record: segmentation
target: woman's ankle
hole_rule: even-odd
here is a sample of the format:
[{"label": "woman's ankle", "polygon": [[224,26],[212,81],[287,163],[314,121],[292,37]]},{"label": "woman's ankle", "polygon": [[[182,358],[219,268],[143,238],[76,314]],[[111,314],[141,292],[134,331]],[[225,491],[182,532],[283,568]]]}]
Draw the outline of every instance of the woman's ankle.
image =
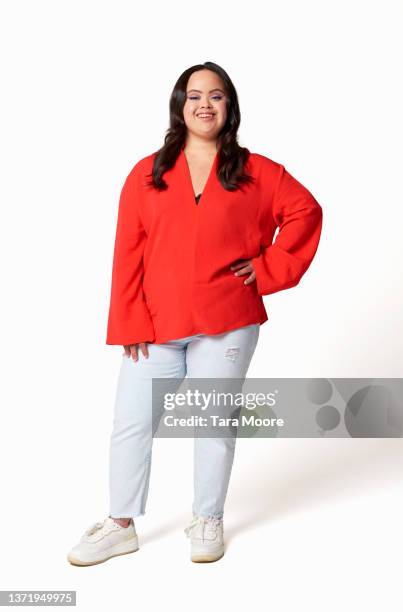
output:
[{"label": "woman's ankle", "polygon": [[115,522],[124,528],[127,528],[131,522],[132,519],[130,518],[117,518],[111,517]]}]

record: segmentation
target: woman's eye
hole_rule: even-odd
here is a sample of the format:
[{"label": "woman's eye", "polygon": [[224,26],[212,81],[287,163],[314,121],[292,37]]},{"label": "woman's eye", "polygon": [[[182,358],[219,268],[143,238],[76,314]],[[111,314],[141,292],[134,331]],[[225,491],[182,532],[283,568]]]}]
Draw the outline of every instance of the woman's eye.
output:
[{"label": "woman's eye", "polygon": [[[197,96],[189,96],[188,99],[191,100],[196,100],[200,98]],[[217,100],[221,100],[223,96],[217,95],[212,97],[214,98],[213,99]]]}]

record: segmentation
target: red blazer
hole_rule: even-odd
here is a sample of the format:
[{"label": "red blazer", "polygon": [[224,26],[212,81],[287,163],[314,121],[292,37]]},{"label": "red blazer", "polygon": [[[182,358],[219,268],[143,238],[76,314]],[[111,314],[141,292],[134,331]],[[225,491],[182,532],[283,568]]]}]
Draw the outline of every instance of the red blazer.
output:
[{"label": "red blazer", "polygon": [[[155,153],[141,159],[136,163],[125,180],[120,196],[112,270],[112,278],[106,344],[127,345],[141,342],[160,343],[200,333],[217,334],[255,323],[263,324],[268,319],[262,296],[296,286],[309,266],[317,250],[322,226],[322,209],[311,193],[280,164],[258,153],[251,153],[245,170],[255,177],[255,183],[232,192],[224,190],[216,175],[218,157],[217,153],[199,203],[196,203],[187,161],[183,148],[173,167],[163,175],[169,189],[160,192],[147,185]],[[257,280],[245,286],[246,275],[235,276],[230,266],[240,259],[251,259]],[[273,244],[273,239],[277,226],[279,231]]]}]

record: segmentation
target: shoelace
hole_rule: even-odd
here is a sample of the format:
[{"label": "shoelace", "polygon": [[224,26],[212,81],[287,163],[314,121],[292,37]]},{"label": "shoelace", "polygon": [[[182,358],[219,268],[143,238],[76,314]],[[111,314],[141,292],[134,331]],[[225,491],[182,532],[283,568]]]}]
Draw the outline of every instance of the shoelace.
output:
[{"label": "shoelace", "polygon": [[85,537],[89,537],[98,531],[102,529],[104,534],[105,534],[112,530],[112,529],[116,529],[118,527],[117,523],[110,523],[110,528],[106,530],[106,524],[108,520],[108,518],[107,518],[102,522],[97,522],[95,523],[87,529],[84,535]]},{"label": "shoelace", "polygon": [[215,517],[208,517],[208,518],[200,516],[194,516],[192,520],[188,526],[184,530],[185,534],[190,537],[194,529],[197,525],[201,524],[203,525],[202,532],[202,538],[204,541],[204,537],[206,525],[210,526],[212,529],[216,530],[216,528],[221,522],[223,520]]},{"label": "shoelace", "polygon": [[103,527],[104,523],[97,522],[94,524],[85,531],[85,535],[87,536],[91,536],[92,535],[99,529]]}]

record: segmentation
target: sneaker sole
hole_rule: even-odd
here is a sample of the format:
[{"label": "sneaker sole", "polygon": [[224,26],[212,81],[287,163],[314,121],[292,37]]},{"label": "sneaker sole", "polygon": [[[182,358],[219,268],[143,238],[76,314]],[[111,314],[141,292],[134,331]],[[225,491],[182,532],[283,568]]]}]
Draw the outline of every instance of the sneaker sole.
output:
[{"label": "sneaker sole", "polygon": [[216,561],[220,559],[224,556],[224,553],[222,553],[217,556],[218,555],[208,555],[204,554],[192,555],[191,557],[191,561],[194,562],[198,563],[202,562],[212,562]]},{"label": "sneaker sole", "polygon": [[77,559],[70,555],[67,556],[67,560],[68,560],[70,564],[77,566],[89,566],[102,563],[114,557],[133,553],[139,550],[138,543],[132,548],[127,550],[123,550],[120,552],[116,552],[109,555],[101,559],[90,561],[85,561]]}]

